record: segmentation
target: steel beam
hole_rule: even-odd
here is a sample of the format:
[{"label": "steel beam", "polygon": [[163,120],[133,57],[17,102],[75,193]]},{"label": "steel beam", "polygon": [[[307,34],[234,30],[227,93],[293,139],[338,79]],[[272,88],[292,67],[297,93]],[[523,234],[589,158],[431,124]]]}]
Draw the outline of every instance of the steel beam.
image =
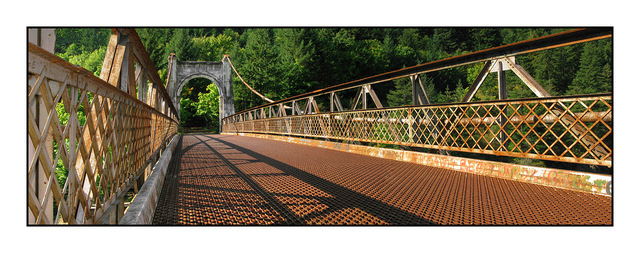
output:
[{"label": "steel beam", "polygon": [[471,100],[475,95],[486,78],[490,72],[495,61],[486,61],[482,69],[476,78],[473,83],[469,88],[469,90],[466,94],[464,98],[463,97],[462,102],[470,102]]},{"label": "steel beam", "polygon": [[[506,79],[505,72],[503,68],[503,62],[498,60],[497,64],[498,82],[498,86],[499,100],[503,100],[507,99],[507,94]],[[501,145],[503,150],[507,150],[504,146],[506,142],[506,133],[504,129],[507,120],[504,111],[506,107],[504,105],[499,107],[502,111],[499,116],[500,132],[499,136]]]},{"label": "steel beam", "polygon": [[411,75],[410,78],[412,86],[412,105],[425,105],[430,104],[430,102],[426,91],[419,77],[419,75]]},{"label": "steel beam", "polygon": [[519,65],[515,63],[515,59],[513,60],[508,58],[504,58],[501,62],[506,63],[509,67],[527,86],[539,97],[551,97],[550,93],[545,90],[540,84]]},{"label": "steel beam", "polygon": [[405,68],[384,73],[348,82],[336,85],[310,92],[294,96],[281,100],[258,106],[256,107],[263,107],[275,104],[282,103],[310,96],[316,96],[338,91],[344,90],[367,84],[374,84],[413,75],[431,72],[480,62],[484,62],[500,58],[519,55],[534,52],[602,39],[611,37],[613,32],[613,28],[581,28],[528,40],[474,52]]}]

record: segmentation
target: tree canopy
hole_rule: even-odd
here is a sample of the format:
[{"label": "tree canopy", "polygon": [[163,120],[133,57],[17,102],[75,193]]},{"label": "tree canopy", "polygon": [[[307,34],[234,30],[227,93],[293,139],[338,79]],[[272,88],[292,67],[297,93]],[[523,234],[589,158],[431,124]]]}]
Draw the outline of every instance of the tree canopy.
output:
[{"label": "tree canopy", "polygon": [[[319,27],[315,28],[146,28],[136,29],[160,76],[166,83],[169,54],[174,53],[180,61],[219,61],[228,54],[238,71],[254,89],[272,99],[277,100],[389,71],[568,30],[563,28],[351,28]],[[552,95],[567,95],[609,92],[613,91],[613,49],[612,38],[517,56],[516,62],[528,72]],[[75,28],[56,29],[56,52],[61,58],[85,68],[99,76],[111,32],[111,29]],[[188,81],[183,88],[180,99],[181,127],[205,127],[214,132],[219,128],[219,104],[217,86],[203,77]],[[460,102],[484,65],[478,63],[424,74],[421,78],[431,103]],[[402,106],[411,104],[412,90],[409,77],[376,84],[373,87],[384,106]],[[240,111],[265,103],[252,92],[233,74],[235,110]],[[507,98],[522,98],[535,96],[514,73],[506,71]],[[475,95],[474,100],[498,100],[497,74],[491,73]],[[67,172],[59,161],[55,173],[63,183]],[[534,165],[545,165],[528,159],[511,158],[512,162]],[[60,104],[56,108],[63,125],[68,115]],[[85,119],[82,105],[77,113],[82,126]],[[347,105],[351,99],[345,95],[342,105]]]},{"label": "tree canopy", "polygon": [[[175,53],[179,60],[190,61],[220,61],[224,55],[229,55],[238,71],[253,88],[270,98],[276,100],[385,72],[449,57],[568,30],[563,28],[459,28],[455,27],[437,28],[348,28],[321,27],[317,28],[146,28],[136,29],[162,79],[166,79],[169,53]],[[523,55],[517,58],[517,63],[524,67],[539,83],[553,95],[561,95],[609,92],[613,90],[612,73],[612,39],[596,41]],[[56,29],[57,38],[56,53],[64,59],[88,69],[98,76],[111,31],[107,29],[73,28]],[[432,103],[443,103],[460,101],[481,69],[483,64],[473,64],[422,75],[422,80]],[[213,103],[212,94],[217,91],[208,80],[197,79],[184,86],[181,104],[182,117],[186,124],[217,124],[217,120],[203,118],[203,108],[210,108],[201,103],[203,97],[209,103]],[[392,106],[406,105],[411,102],[411,87],[407,78],[379,84],[374,87],[384,105]],[[260,98],[252,93],[234,76],[234,96],[237,112],[263,103]],[[508,98],[531,97],[533,93],[512,73],[507,72]],[[489,75],[476,95],[475,100],[488,100],[497,99],[496,74]]]}]

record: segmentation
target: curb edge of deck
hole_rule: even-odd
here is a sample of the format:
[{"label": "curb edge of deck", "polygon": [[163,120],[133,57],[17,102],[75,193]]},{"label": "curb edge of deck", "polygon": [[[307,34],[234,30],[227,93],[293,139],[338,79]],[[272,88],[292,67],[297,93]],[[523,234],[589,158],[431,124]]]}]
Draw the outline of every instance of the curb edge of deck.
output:
[{"label": "curb edge of deck", "polygon": [[156,206],[161,193],[162,187],[164,183],[164,179],[167,169],[172,157],[172,153],[176,146],[180,135],[178,134],[173,137],[171,141],[164,150],[161,156],[156,163],[150,176],[146,180],[142,187],[129,206],[122,219],[119,224],[122,225],[148,225],[152,224]]}]

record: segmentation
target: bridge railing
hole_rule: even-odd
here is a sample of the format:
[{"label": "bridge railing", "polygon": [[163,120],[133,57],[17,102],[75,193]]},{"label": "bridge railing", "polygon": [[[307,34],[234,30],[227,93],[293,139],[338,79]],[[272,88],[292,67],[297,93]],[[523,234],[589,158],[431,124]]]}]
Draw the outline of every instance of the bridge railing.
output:
[{"label": "bridge railing", "polygon": [[[256,133],[286,135],[344,141],[392,144],[404,146],[438,149],[442,155],[450,151],[457,151],[568,162],[608,166],[612,165],[612,94],[553,97],[515,61],[515,56],[612,37],[612,28],[587,28],[568,31],[439,60],[384,73],[302,94],[245,110],[222,120],[222,133]],[[460,103],[432,105],[418,75],[481,62],[484,66]],[[376,84],[406,77],[410,77],[412,88],[412,106],[407,107],[385,108],[372,87]],[[505,70],[512,70],[539,98],[506,100]],[[484,80],[492,72],[498,72],[499,101],[470,102]],[[341,103],[340,95],[355,95],[345,109]]]},{"label": "bridge railing", "polygon": [[252,115],[236,115],[224,119],[222,130],[226,133],[256,133],[318,138],[342,141],[355,141],[478,153],[599,165],[611,166],[612,150],[612,94],[599,94],[584,96],[559,97],[478,102],[361,110],[268,118],[256,118]]},{"label": "bridge railing", "polygon": [[[87,224],[116,223],[124,211],[124,197],[130,189],[139,187],[139,179],[149,172],[167,141],[177,133],[177,116],[174,109],[168,110],[169,101],[163,101],[164,95],[150,88],[155,94],[148,94],[154,101],[151,106],[117,87],[95,76],[91,72],[71,64],[33,44],[28,44],[28,97],[27,101],[29,154],[28,161],[28,187],[27,192],[29,224]],[[66,181],[60,181],[66,175]]]}]

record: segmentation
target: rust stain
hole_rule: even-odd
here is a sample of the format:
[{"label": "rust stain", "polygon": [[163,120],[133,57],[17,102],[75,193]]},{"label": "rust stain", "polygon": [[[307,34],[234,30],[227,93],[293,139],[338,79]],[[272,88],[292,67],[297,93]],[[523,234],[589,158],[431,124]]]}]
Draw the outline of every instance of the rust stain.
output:
[{"label": "rust stain", "polygon": [[495,162],[425,153],[401,150],[390,149],[334,142],[271,135],[244,133],[237,133],[237,135],[258,138],[283,141],[292,143],[325,148],[358,154],[437,167],[470,173],[524,182],[553,187],[580,191],[609,196],[606,190],[606,185],[611,182],[611,176],[591,173],[587,173],[531,166]]},{"label": "rust stain", "polygon": [[[525,183],[519,181],[536,181],[538,177],[555,178],[558,183],[571,185],[576,188],[588,189],[586,182],[593,179],[584,175],[561,173],[555,170],[537,170],[526,167],[487,162],[478,163],[471,160],[449,159],[439,156],[416,156],[411,154],[386,150],[374,150],[357,145],[322,143],[326,147],[347,148],[351,151],[368,152],[372,155],[418,162],[437,162],[444,166],[457,167],[462,170],[448,169],[362,155],[287,143],[288,142],[227,135],[186,135],[170,166],[154,217],[154,224],[159,225],[421,225],[435,224],[492,225],[610,225],[612,221],[612,197]],[[600,188],[606,187],[605,182],[597,182]],[[314,140],[299,143],[320,144]],[[517,178],[512,181],[497,176]],[[281,138],[296,143],[297,139]]]}]

